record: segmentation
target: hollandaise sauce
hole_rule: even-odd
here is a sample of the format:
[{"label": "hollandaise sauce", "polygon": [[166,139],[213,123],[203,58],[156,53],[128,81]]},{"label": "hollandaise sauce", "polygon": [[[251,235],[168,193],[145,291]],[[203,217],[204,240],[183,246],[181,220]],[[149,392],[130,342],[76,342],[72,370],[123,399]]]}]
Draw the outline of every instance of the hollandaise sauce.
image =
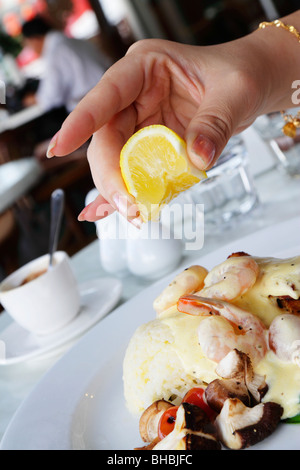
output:
[{"label": "hollandaise sauce", "polygon": [[260,268],[260,272],[254,286],[247,292],[233,302],[238,306],[260,317],[268,328],[273,320],[279,314],[283,313],[277,302],[277,298],[281,296],[287,296],[295,300],[300,298],[300,256],[287,259],[267,258],[255,258]]},{"label": "hollandaise sauce", "polygon": [[173,347],[176,353],[181,360],[185,368],[186,373],[191,375],[198,379],[208,383],[217,378],[215,371],[216,363],[205,357],[198,342],[197,331],[199,325],[203,318],[182,313],[177,311],[177,308],[173,308],[160,320],[169,327],[174,337]]},{"label": "hollandaise sauce", "polygon": [[265,376],[269,388],[267,393],[262,400],[264,402],[272,401],[278,403],[283,407],[284,411],[282,419],[293,417],[300,413],[300,368],[298,365],[281,361],[276,356],[272,351],[269,351],[263,360],[255,367],[255,371],[260,374]]},{"label": "hollandaise sauce", "polygon": [[[205,357],[199,344],[197,334],[198,327],[203,318],[178,312],[177,308],[171,308],[161,317],[161,321],[169,327],[174,337],[173,347],[176,353],[181,360],[186,373],[194,377],[198,380],[208,383],[217,378],[219,378],[215,371],[217,363]],[[279,404],[283,407],[284,411],[282,419],[290,418],[300,413],[300,367],[295,364],[284,362],[278,359],[272,351],[268,351],[266,355],[254,368],[255,372],[264,376],[268,386],[268,391],[262,401],[264,402],[273,401]]]}]

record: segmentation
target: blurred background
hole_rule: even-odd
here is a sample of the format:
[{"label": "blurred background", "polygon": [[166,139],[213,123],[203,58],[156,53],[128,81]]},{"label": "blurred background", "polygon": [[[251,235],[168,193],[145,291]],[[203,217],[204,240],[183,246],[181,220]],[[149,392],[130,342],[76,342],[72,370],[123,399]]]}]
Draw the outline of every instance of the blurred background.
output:
[{"label": "blurred background", "polygon": [[238,38],[254,30],[261,21],[275,19],[299,9],[299,0],[100,0],[0,0],[0,107],[0,280],[26,262],[48,251],[49,231],[49,204],[52,191],[59,187],[64,189],[66,197],[65,217],[58,247],[72,255],[96,239],[95,224],[77,222],[77,216],[84,206],[85,196],[93,186],[86,158],[86,145],[67,158],[47,160],[45,156],[49,140],[59,128],[69,110],[67,105],[61,101],[53,107],[39,108],[34,98],[45,75],[51,74],[41,56],[25,41],[22,32],[23,24],[38,16],[44,18],[54,28],[60,31],[67,37],[85,41],[93,45],[107,65],[121,58],[133,42],[143,38],[162,38],[197,45],[210,45]]}]

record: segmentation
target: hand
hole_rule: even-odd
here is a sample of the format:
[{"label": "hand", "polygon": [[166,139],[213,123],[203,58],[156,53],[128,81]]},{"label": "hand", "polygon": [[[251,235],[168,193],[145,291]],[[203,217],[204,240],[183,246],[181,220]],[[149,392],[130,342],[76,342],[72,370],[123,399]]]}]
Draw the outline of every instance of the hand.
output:
[{"label": "hand", "polygon": [[189,159],[200,169],[209,169],[220,155],[229,138],[249,126],[258,115],[272,110],[269,103],[276,99],[271,92],[271,81],[274,67],[270,58],[269,41],[267,34],[257,40],[256,37],[261,31],[239,40],[216,46],[203,47],[189,46],[161,40],[143,40],[131,47],[126,55],[109,69],[98,84],[79,104],[66,120],[58,134],[54,137],[49,149],[49,156],[62,156],[72,152],[80,146],[93,134],[88,153],[88,159],[95,184],[100,194],[97,199],[84,209],[78,219],[94,221],[104,216],[103,203],[107,214],[116,209],[125,214],[125,206],[119,203],[126,198],[132,210],[128,217],[137,225],[135,201],[127,192],[121,176],[119,165],[120,150],[131,135],[140,128],[152,124],[164,124],[186,139]]}]

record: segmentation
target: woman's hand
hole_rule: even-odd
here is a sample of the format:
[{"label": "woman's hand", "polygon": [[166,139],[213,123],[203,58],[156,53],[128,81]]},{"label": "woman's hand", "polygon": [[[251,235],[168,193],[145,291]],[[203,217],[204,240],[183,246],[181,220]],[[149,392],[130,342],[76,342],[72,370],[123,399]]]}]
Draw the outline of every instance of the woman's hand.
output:
[{"label": "woman's hand", "polygon": [[[140,128],[152,124],[163,124],[171,128],[186,140],[189,159],[200,169],[209,169],[220,155],[229,138],[247,127],[261,114],[278,108],[283,100],[281,90],[273,91],[274,77],[277,72],[269,46],[274,47],[274,32],[258,31],[242,39],[221,45],[204,47],[184,45],[162,40],[143,40],[132,46],[124,57],[109,69],[95,88],[84,98],[66,120],[60,131],[53,139],[49,147],[48,156],[62,156],[72,152],[93,135],[88,151],[88,158],[94,182],[100,194],[97,199],[84,209],[78,219],[94,221],[117,209],[135,223],[139,224],[133,199],[127,192],[120,173],[119,160],[121,148],[132,134]],[[129,204],[131,213],[125,212]],[[275,36],[284,33],[275,31]]]}]

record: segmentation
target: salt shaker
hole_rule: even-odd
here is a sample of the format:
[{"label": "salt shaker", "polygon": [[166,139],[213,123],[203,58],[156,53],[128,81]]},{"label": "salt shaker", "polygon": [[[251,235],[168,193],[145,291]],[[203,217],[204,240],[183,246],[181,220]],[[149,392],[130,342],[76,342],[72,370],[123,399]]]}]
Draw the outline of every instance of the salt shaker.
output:
[{"label": "salt shaker", "polygon": [[[95,222],[97,234],[99,241],[99,253],[101,264],[104,270],[109,273],[121,277],[125,275],[127,271],[126,246],[126,234],[124,234],[126,220],[116,211],[106,217]],[[86,205],[93,201],[99,194],[97,189],[92,189],[86,197]]]},{"label": "salt shaker", "polygon": [[133,226],[129,231],[129,236],[127,242],[127,261],[129,271],[136,276],[150,280],[158,279],[175,269],[181,260],[183,252],[183,246],[182,241],[173,237],[160,222],[149,222],[143,225],[141,229],[137,229]]}]

